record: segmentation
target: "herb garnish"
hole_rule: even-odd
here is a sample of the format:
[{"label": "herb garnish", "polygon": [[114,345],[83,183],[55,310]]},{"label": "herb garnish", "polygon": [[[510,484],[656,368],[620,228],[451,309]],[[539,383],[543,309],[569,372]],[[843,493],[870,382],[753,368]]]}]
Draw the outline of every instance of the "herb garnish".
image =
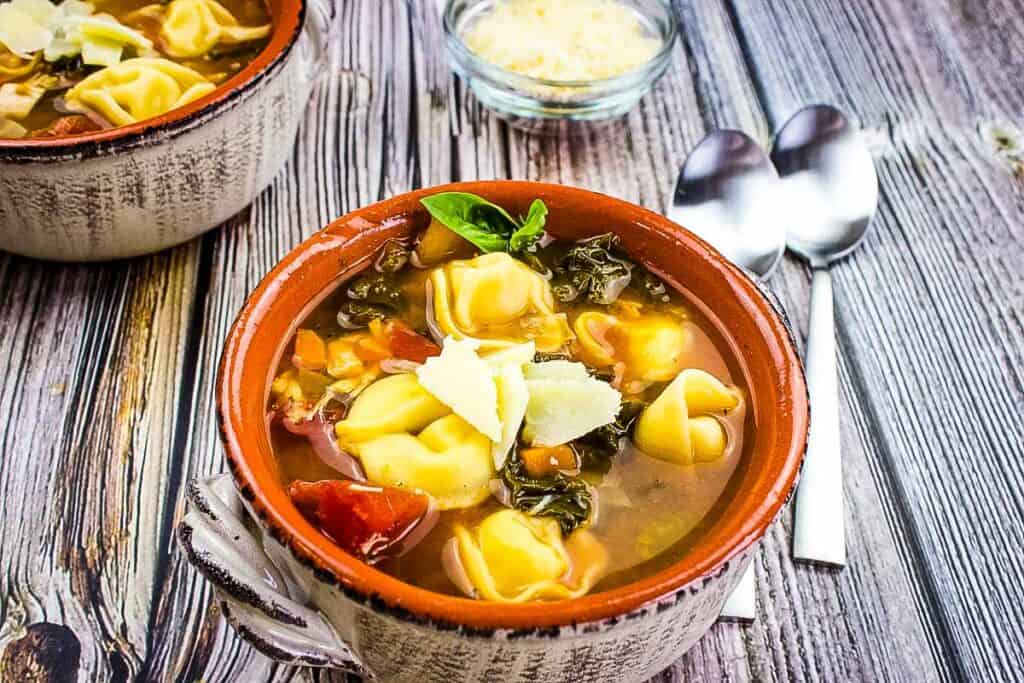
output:
[{"label": "herb garnish", "polygon": [[543,234],[548,209],[542,200],[537,199],[531,205],[525,218],[515,219],[504,209],[475,194],[460,192],[445,192],[425,197],[420,201],[434,219],[476,246],[485,253],[496,252],[522,252],[532,246]]}]

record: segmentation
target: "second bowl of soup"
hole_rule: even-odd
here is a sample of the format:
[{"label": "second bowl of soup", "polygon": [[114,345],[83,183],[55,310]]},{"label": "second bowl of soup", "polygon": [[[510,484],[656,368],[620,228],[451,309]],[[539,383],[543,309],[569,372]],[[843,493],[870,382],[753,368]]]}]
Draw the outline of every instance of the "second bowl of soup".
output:
[{"label": "second bowl of soup", "polygon": [[[806,389],[787,327],[753,283],[690,233],[638,207],[574,188],[521,182],[471,183],[411,193],[349,215],[308,241],[272,272],[245,306],[228,341],[221,372],[219,404],[227,454],[246,507],[260,520],[265,536],[236,546],[237,504],[223,479],[196,484],[179,536],[191,560],[219,586],[236,626],[274,656],[372,673],[384,679],[479,680],[488,676],[588,680],[640,680],[664,668],[693,644],[710,624],[794,485],[807,428]],[[273,570],[272,589],[251,578]]]},{"label": "second bowl of soup", "polygon": [[33,0],[13,0],[0,4],[0,186],[0,249],[35,257],[71,261],[91,261],[133,256],[181,243],[227,220],[252,201],[287,160],[326,42],[332,6],[319,0],[104,0],[100,2]]}]

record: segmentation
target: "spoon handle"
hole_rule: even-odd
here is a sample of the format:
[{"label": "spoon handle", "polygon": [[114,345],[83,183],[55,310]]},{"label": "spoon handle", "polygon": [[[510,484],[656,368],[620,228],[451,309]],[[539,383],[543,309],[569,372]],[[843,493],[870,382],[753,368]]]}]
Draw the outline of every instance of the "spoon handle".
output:
[{"label": "spoon handle", "polygon": [[805,458],[796,497],[793,548],[794,558],[843,566],[846,561],[842,473],[840,445],[838,389],[832,281],[828,268],[819,267],[813,270],[810,318],[806,354],[806,367],[811,409],[811,421]]}]

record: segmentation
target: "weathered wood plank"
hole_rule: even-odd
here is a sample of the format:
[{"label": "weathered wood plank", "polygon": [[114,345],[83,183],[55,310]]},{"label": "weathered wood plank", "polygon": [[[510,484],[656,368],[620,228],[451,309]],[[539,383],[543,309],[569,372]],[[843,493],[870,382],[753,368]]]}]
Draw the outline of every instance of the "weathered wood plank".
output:
[{"label": "weathered wood plank", "polygon": [[0,545],[1,647],[18,640],[28,624],[43,622],[67,625],[80,645],[81,680],[127,679],[141,672],[148,647],[153,587],[160,576],[170,540],[170,521],[179,490],[181,464],[169,458],[178,411],[177,394],[187,353],[184,342],[193,303],[198,246],[189,245],[154,257],[98,267],[48,265],[11,256],[0,257],[0,282],[5,295],[0,302],[0,435],[2,458],[0,493],[4,515]]},{"label": "weathered wood plank", "polygon": [[1022,266],[1024,262],[1024,188],[1012,165],[982,133],[999,120],[1022,121],[1018,55],[1007,55],[1024,26],[1020,13],[999,2],[972,8],[937,7],[931,2],[802,3],[736,3],[734,9],[768,117],[777,125],[802,102],[832,101],[854,113],[876,136],[882,200],[876,229],[859,253],[836,269],[840,342],[847,377],[878,455],[872,474],[879,480],[890,480],[905,519],[906,554],[921,571],[922,601],[935,618],[935,649],[946,652],[950,675],[988,681],[995,672],[1024,670],[1020,547],[1024,537],[1019,455],[1024,442],[1022,363]]}]

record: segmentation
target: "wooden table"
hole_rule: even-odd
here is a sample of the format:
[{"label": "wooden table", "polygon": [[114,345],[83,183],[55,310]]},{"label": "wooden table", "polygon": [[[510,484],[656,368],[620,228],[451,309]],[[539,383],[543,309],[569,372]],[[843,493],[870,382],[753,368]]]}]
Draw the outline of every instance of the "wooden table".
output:
[{"label": "wooden table", "polygon": [[[246,294],[284,253],[335,216],[392,194],[458,179],[513,177],[577,184],[662,210],[686,152],[712,127],[740,127],[768,144],[770,132],[805,102],[831,102],[856,116],[872,141],[881,183],[881,210],[863,249],[835,269],[850,564],[842,573],[796,565],[789,556],[789,518],[771,531],[756,562],[760,615],[754,626],[719,624],[660,680],[713,681],[1008,680],[1024,672],[1024,141],[1024,13],[1016,0],[698,1],[677,4],[684,31],[669,73],[621,125],[543,138],[512,130],[480,107],[450,73],[433,0],[339,0],[344,31],[337,46],[337,64],[317,92],[288,167],[250,209],[200,240],[151,257],[99,266],[60,266],[0,256],[0,498],[4,510],[0,547],[0,647],[23,648],[79,680],[285,681],[332,680],[330,676],[273,665],[234,635],[210,606],[209,586],[185,563],[171,539],[186,480],[223,469],[213,416],[212,383],[223,338]],[[784,299],[799,329],[806,330],[809,275],[789,257],[769,284]]]}]

